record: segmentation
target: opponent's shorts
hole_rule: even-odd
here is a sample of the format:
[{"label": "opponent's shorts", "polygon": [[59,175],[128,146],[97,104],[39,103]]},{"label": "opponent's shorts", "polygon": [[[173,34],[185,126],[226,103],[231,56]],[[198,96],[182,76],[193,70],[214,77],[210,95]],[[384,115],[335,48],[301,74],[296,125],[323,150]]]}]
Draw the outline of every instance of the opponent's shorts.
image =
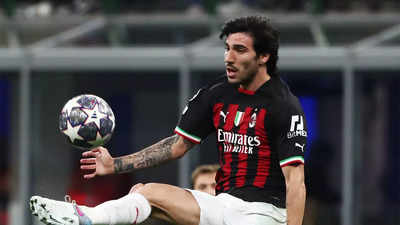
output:
[{"label": "opponent's shorts", "polygon": [[200,221],[199,225],[286,225],[287,218],[286,209],[278,208],[271,204],[262,202],[248,202],[225,193],[222,193],[216,196],[211,195],[203,192],[187,189],[193,194],[200,207]]}]

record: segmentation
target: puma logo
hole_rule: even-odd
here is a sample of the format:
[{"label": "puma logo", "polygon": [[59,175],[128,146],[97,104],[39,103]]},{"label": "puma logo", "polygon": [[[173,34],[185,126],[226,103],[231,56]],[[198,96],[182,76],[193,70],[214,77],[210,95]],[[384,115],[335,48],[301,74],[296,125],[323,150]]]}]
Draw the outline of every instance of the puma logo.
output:
[{"label": "puma logo", "polygon": [[226,118],[229,113],[228,111],[226,114],[222,111],[220,111],[220,116],[222,116],[224,120],[224,123],[226,123]]},{"label": "puma logo", "polygon": [[302,152],[304,152],[304,148],[305,144],[301,145],[300,144],[296,142],[295,145],[295,147],[299,147],[300,148]]}]

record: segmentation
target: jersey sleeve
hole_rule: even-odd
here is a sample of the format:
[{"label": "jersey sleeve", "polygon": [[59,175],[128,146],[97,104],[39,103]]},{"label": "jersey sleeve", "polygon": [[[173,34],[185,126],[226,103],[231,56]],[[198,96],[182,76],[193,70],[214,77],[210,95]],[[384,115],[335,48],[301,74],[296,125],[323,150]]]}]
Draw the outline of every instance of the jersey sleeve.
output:
[{"label": "jersey sleeve", "polygon": [[294,98],[285,108],[279,115],[278,123],[277,126],[279,139],[278,148],[278,153],[280,165],[282,167],[289,165],[304,164],[304,152],[306,148],[307,134],[307,127],[304,113],[299,102],[297,98]]},{"label": "jersey sleeve", "polygon": [[201,142],[205,138],[213,131],[212,120],[212,113],[210,101],[209,96],[207,89],[200,89],[189,101],[187,105],[183,111],[180,119],[174,131],[177,134],[197,144]]}]

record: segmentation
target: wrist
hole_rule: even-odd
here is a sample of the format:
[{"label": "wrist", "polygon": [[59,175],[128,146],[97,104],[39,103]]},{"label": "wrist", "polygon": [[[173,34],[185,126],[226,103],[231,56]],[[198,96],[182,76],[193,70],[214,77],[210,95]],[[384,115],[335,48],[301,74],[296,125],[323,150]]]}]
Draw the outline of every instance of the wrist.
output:
[{"label": "wrist", "polygon": [[112,165],[110,173],[114,174],[118,174],[126,172],[124,169],[123,165],[123,161],[122,157],[118,157],[116,158],[112,158],[113,163],[113,167]]},{"label": "wrist", "polygon": [[118,159],[117,161],[116,158],[112,158],[112,165],[110,169],[109,174],[117,174],[119,173],[118,169],[118,165],[115,165],[118,163]]}]

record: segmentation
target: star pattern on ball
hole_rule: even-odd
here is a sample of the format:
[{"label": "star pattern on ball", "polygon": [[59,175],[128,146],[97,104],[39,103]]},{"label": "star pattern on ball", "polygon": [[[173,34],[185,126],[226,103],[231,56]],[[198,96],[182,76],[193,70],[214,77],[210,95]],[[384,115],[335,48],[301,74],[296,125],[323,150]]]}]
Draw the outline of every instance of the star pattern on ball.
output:
[{"label": "star pattern on ball", "polygon": [[99,129],[100,127],[100,119],[104,118],[105,117],[103,113],[100,112],[99,108],[97,103],[96,103],[93,109],[82,108],[82,109],[88,116],[88,117],[84,124],[88,124],[92,122],[94,122]]},{"label": "star pattern on ball", "polygon": [[68,116],[71,113],[72,109],[77,108],[81,108],[81,105],[75,101],[70,101],[64,106],[63,110]]},{"label": "star pattern on ball", "polygon": [[76,126],[74,127],[71,125],[69,120],[67,120],[67,129],[62,132],[67,135],[73,144],[75,139],[84,140],[78,133],[78,132],[80,128],[80,126]]}]

